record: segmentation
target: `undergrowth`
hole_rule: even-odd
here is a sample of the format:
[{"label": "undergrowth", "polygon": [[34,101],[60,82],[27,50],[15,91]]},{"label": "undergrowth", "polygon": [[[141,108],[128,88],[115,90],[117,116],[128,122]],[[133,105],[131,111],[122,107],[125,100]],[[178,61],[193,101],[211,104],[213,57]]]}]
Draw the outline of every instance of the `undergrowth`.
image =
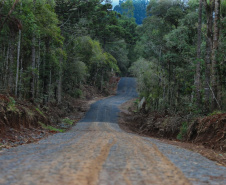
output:
[{"label": "undergrowth", "polygon": [[16,102],[13,97],[9,97],[9,100],[11,101],[9,101],[7,109],[10,111],[15,112],[18,110],[16,106]]},{"label": "undergrowth", "polygon": [[139,99],[138,98],[133,102],[136,108],[136,109],[132,111],[135,113],[137,113],[139,111],[138,108],[139,103]]},{"label": "undergrowth", "polygon": [[35,108],[38,113],[44,117],[45,117],[44,113],[38,108]]},{"label": "undergrowth", "polygon": [[60,133],[65,132],[65,129],[59,129],[52,126],[43,124],[44,123],[39,122],[39,123],[43,129],[45,129],[51,131],[62,132]]},{"label": "undergrowth", "polygon": [[0,151],[2,149],[3,145],[4,144],[0,143]]},{"label": "undergrowth", "polygon": [[66,118],[62,120],[64,124],[65,123],[69,125],[73,125],[74,122],[72,122],[74,121],[68,118]]},{"label": "undergrowth", "polygon": [[219,111],[221,110],[217,110],[213,112],[208,114],[208,116],[211,116],[224,113],[225,112]]},{"label": "undergrowth", "polygon": [[177,139],[180,140],[184,140],[185,136],[186,137],[188,126],[187,122],[183,122],[181,127],[180,130],[179,134],[177,135]]}]

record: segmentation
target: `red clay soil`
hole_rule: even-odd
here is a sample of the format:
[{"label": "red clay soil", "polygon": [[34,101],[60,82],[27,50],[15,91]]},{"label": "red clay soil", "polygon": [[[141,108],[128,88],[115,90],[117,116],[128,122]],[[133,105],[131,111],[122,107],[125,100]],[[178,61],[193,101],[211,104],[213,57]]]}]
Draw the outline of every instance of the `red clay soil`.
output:
[{"label": "red clay soil", "polygon": [[25,101],[15,100],[11,97],[4,95],[0,94],[0,149],[4,147],[9,147],[31,142],[41,138],[47,135],[47,132],[41,128],[40,123],[47,125],[51,125],[50,121],[45,113],[39,108],[35,105]]},{"label": "red clay soil", "polygon": [[50,124],[49,120],[44,113],[43,113],[36,107],[30,103],[28,102],[17,101],[17,103],[11,96],[11,99],[5,95],[0,94],[0,131],[1,135],[9,128],[20,130],[20,128],[25,127],[23,128],[37,127],[39,126],[39,122],[41,122],[45,124]]},{"label": "red clay soil", "polygon": [[226,114],[217,114],[215,115],[209,116],[195,120],[191,125],[188,134],[188,140],[194,143],[201,144],[206,147],[209,148],[221,151],[226,152]]},{"label": "red clay soil", "polygon": [[182,122],[187,121],[179,116],[172,117],[174,116],[165,115],[161,113],[152,113],[149,115],[138,113],[134,104],[134,100],[130,101],[125,103],[120,107],[121,112],[119,122],[121,128],[128,132],[132,132],[144,136],[157,138],[166,143],[174,145],[185,148],[198,153],[212,160],[217,162],[221,165],[226,166],[226,154],[225,149],[226,139],[225,141],[226,126],[225,122],[226,118],[226,114],[215,115],[197,119],[194,121],[189,120],[191,124],[188,128],[188,132],[186,137],[183,141],[179,141],[176,137],[179,133]]}]

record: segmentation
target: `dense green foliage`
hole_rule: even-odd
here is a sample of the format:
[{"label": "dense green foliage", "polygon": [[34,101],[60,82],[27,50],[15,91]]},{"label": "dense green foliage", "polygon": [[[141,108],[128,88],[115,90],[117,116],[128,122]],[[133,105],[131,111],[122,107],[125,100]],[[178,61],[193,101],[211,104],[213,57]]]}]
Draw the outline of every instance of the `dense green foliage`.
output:
[{"label": "dense green foliage", "polygon": [[225,51],[226,47],[226,6],[225,1],[215,0],[191,0],[187,1],[173,0],[141,0],[121,0],[118,6],[113,10],[109,0],[50,0],[9,0],[0,2],[0,82],[1,92],[9,93],[21,98],[27,98],[45,103],[52,101],[61,102],[62,94],[69,94],[74,97],[80,97],[82,93],[82,85],[89,84],[97,87],[102,90],[108,82],[110,77],[116,74],[124,76],[129,74],[138,77],[138,89],[141,98],[146,97],[146,110],[166,110],[199,113],[207,113],[219,109],[226,109],[226,87],[225,83],[226,69],[225,63],[226,59]]},{"label": "dense green foliage", "polygon": [[[138,79],[138,86],[141,98],[145,96],[147,104],[146,108],[149,110],[161,110],[168,109],[172,111],[179,111],[197,113],[212,111],[216,109],[226,109],[225,104],[226,99],[225,88],[225,62],[226,58],[225,51],[225,6],[222,1],[221,8],[220,18],[216,25],[220,28],[219,35],[218,48],[214,47],[208,52],[207,39],[214,43],[213,36],[214,32],[217,28],[212,25],[211,30],[211,37],[207,33],[207,19],[206,8],[215,3],[215,8],[217,1],[203,2],[201,33],[200,57],[197,58],[198,19],[199,15],[199,0],[191,0],[185,4],[180,1],[162,0],[151,0],[147,8],[147,13],[148,17],[143,21],[143,25],[137,27],[137,32],[139,35],[139,39],[136,44],[135,50],[137,61],[132,66],[130,70]],[[195,79],[200,76],[199,80],[198,91],[201,97],[200,101],[197,101]],[[216,54],[216,66],[217,72],[214,73],[213,55]],[[217,91],[214,91],[214,79],[217,79]],[[211,58],[212,63],[207,62],[207,58]],[[199,69],[197,73],[197,64],[200,63]],[[214,12],[210,15],[213,17]],[[214,102],[217,105],[213,106]]]},{"label": "dense green foliage", "polygon": [[45,103],[52,101],[56,101],[61,102],[61,96],[65,93],[78,98],[82,93],[80,89],[83,84],[88,84],[96,86],[102,90],[106,83],[108,83],[110,77],[116,74],[125,74],[132,60],[129,55],[134,48],[136,41],[136,35],[135,31],[137,26],[135,22],[112,11],[108,11],[113,7],[106,1],[94,0],[90,1],[70,0],[53,0],[49,1],[45,0],[9,0],[0,2],[0,82],[1,92],[9,93],[22,98],[27,98]]},{"label": "dense green foliage", "polygon": [[146,16],[146,9],[148,4],[148,0],[120,0],[118,5],[114,7],[114,11],[115,11],[123,15],[126,15],[130,17],[134,17],[136,22],[138,25],[142,24],[143,20]]}]

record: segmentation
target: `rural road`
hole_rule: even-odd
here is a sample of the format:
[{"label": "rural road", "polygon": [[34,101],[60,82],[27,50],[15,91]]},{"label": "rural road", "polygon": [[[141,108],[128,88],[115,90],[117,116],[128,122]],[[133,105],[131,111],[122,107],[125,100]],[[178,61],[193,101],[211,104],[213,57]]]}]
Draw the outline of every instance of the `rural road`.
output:
[{"label": "rural road", "polygon": [[174,146],[165,144],[157,140],[149,138],[138,136],[134,134],[127,133],[120,129],[117,123],[117,116],[119,111],[118,106],[132,98],[136,97],[135,82],[134,78],[122,78],[119,83],[117,95],[99,101],[93,104],[83,120],[69,131],[65,133],[61,133],[53,135],[36,143],[21,146],[0,151],[0,184],[9,185],[7,184],[30,185],[41,184],[84,185],[88,184],[113,185],[130,184],[134,185],[153,184],[169,185],[204,184],[226,184],[226,168],[218,165],[196,153]]}]

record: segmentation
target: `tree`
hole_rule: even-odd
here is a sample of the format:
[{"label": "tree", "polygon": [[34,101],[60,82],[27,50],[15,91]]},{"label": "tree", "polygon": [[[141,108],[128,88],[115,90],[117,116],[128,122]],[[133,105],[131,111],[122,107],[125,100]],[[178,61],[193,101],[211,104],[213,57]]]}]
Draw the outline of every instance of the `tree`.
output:
[{"label": "tree", "polygon": [[[14,10],[16,6],[19,2],[19,0],[15,0],[15,1],[12,6],[9,12],[5,17],[5,18],[1,24],[0,25],[0,31],[1,31],[4,25],[10,17],[10,16]],[[1,16],[3,16],[2,14]]]},{"label": "tree", "polygon": [[211,85],[210,81],[211,69],[211,60],[212,42],[213,40],[212,35],[213,17],[214,4],[214,0],[210,0],[209,3],[205,0],[203,1],[204,3],[206,12],[207,22],[207,29],[206,46],[206,51],[205,68],[205,88],[204,86],[205,91],[204,102],[205,102],[206,112],[208,112],[210,107],[209,108],[211,93]]},{"label": "tree", "polygon": [[211,55],[212,65],[211,83],[211,84],[213,91],[213,95],[214,97],[212,99],[212,110],[214,110],[218,108],[221,109],[221,107],[219,103],[218,91],[217,87],[218,88],[217,70],[217,66],[218,64],[216,55],[217,55],[218,48],[219,42],[218,44],[219,40],[220,15],[220,0],[215,0],[214,9],[214,14],[213,37],[213,46]]},{"label": "tree", "polygon": [[199,0],[199,9],[198,26],[198,32],[197,37],[198,35],[197,44],[197,62],[196,66],[195,83],[194,83],[196,90],[195,92],[197,105],[200,109],[201,103],[201,60],[201,53],[202,33],[201,31],[202,27],[202,8],[203,4],[202,1],[204,0]]}]

